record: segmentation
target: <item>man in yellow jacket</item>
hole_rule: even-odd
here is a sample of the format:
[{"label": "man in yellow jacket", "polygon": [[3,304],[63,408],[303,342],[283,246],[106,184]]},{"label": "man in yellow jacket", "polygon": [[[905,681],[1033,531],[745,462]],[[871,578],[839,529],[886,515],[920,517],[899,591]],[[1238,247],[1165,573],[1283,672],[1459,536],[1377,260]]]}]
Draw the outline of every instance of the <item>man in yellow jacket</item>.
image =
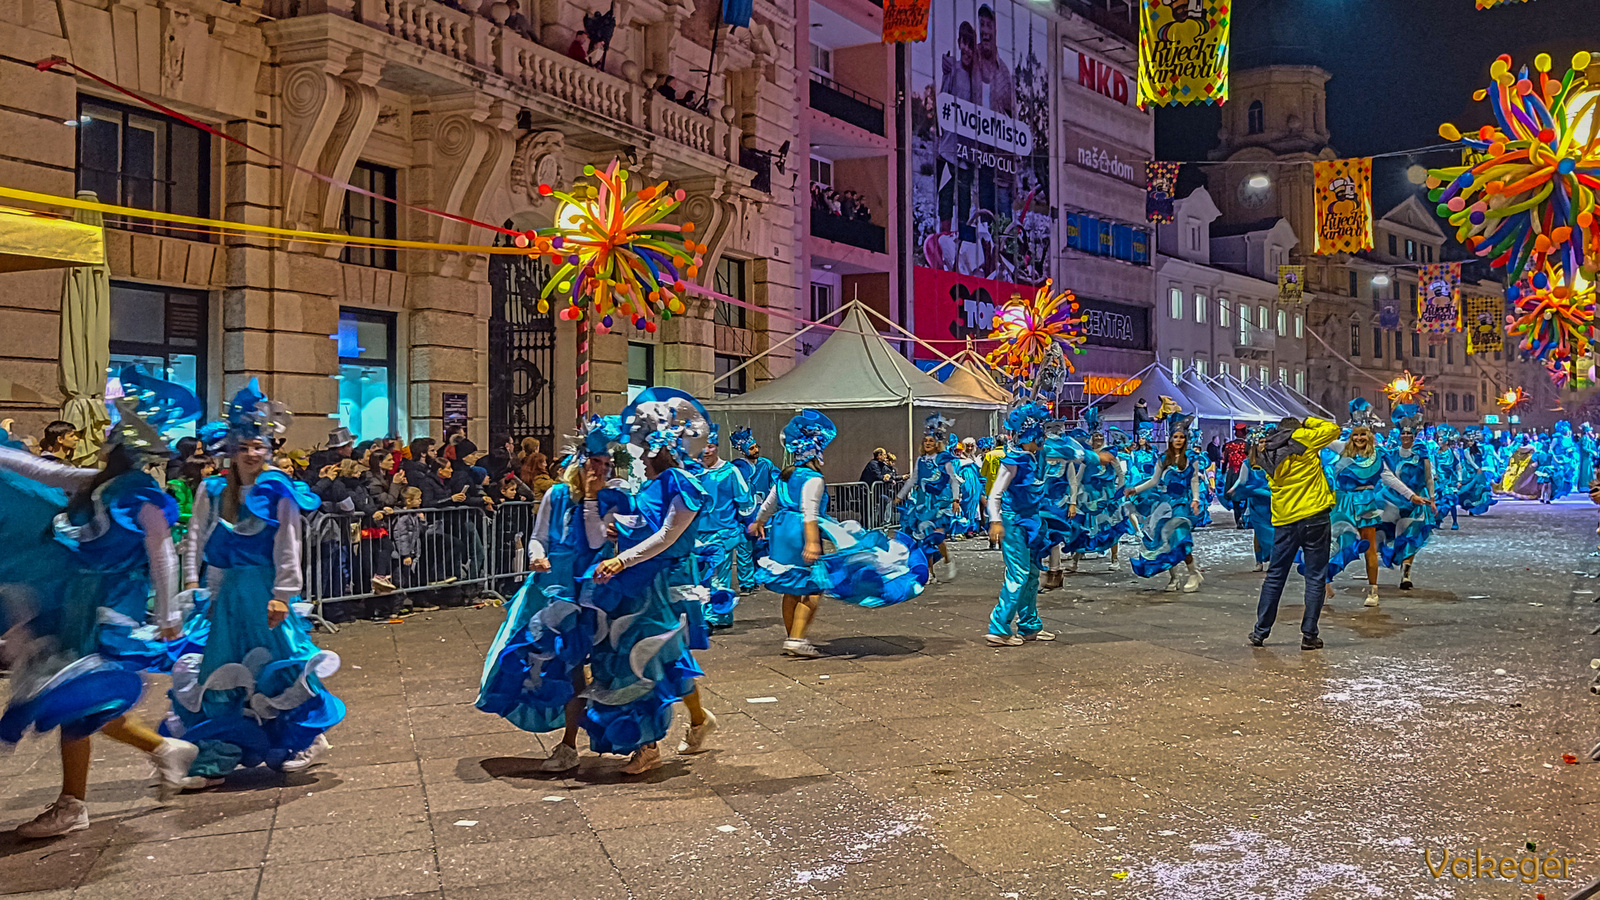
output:
[{"label": "man in yellow jacket", "polygon": [[1251,450],[1251,462],[1265,470],[1270,488],[1274,542],[1268,572],[1260,593],[1257,622],[1248,642],[1253,646],[1262,646],[1276,620],[1280,598],[1297,553],[1303,553],[1305,580],[1305,610],[1302,622],[1301,650],[1315,650],[1324,647],[1318,631],[1331,544],[1330,512],[1336,501],[1320,460],[1320,451],[1340,436],[1340,426],[1327,420],[1309,417],[1303,421],[1287,417]]}]

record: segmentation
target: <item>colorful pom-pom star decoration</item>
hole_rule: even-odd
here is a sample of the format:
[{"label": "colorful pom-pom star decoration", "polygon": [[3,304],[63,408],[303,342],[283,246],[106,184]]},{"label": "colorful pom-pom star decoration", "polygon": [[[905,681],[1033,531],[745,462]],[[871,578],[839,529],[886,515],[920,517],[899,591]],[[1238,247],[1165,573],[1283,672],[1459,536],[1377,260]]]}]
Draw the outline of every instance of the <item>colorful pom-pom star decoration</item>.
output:
[{"label": "colorful pom-pom star decoration", "polygon": [[1554,362],[1561,364],[1588,353],[1596,338],[1596,283],[1581,273],[1569,278],[1559,265],[1550,264],[1521,284],[1510,287],[1507,292],[1515,313],[1507,316],[1507,333],[1519,339],[1518,350],[1526,357],[1543,363]]},{"label": "colorful pom-pom star decoration", "polygon": [[1507,390],[1506,392],[1496,397],[1496,402],[1503,413],[1508,414],[1523,405],[1527,400],[1527,396],[1523,388],[1519,386]]},{"label": "colorful pom-pom star decoration", "polygon": [[1413,403],[1417,403],[1426,392],[1424,378],[1411,374],[1408,369],[1385,385],[1384,389],[1391,405]]},{"label": "colorful pom-pom star decoration", "polygon": [[697,279],[708,247],[693,240],[694,223],[671,224],[664,221],[686,198],[684,190],[671,191],[666,182],[629,190],[630,173],[614,160],[603,170],[587,164],[582,173],[596,183],[581,180],[568,192],[541,183],[538,194],[560,201],[554,226],[518,235],[514,243],[550,260],[557,267],[540,296],[539,310],[548,313],[552,292],[568,295],[570,304],[557,314],[563,320],[581,320],[587,308],[596,319],[596,331],[604,332],[624,319],[643,332],[657,332],[656,317],[664,320],[685,311],[686,280]]},{"label": "colorful pom-pom star decoration", "polygon": [[1585,73],[1592,61],[1589,52],[1578,52],[1562,78],[1551,78],[1551,56],[1540,53],[1534,60],[1535,75],[1525,67],[1513,75],[1510,56],[1501,55],[1491,66],[1492,84],[1474,94],[1476,100],[1489,99],[1497,122],[1464,135],[1455,125],[1445,123],[1438,132],[1447,140],[1460,141],[1478,155],[1474,165],[1432,169],[1426,182],[1438,214],[1456,228],[1456,238],[1493,265],[1507,269],[1507,283],[1513,283],[1542,268],[1546,259],[1555,260],[1568,274],[1584,270],[1592,278],[1600,253],[1600,213],[1595,206],[1600,184],[1600,84],[1592,84]]},{"label": "colorful pom-pom star decoration", "polygon": [[1063,352],[1061,358],[1068,372],[1074,371],[1066,351],[1081,353],[1084,340],[1079,304],[1072,291],[1051,294],[1052,282],[1047,279],[1032,298],[1015,297],[995,313],[993,330],[987,338],[999,342],[985,357],[990,364],[1016,378],[1031,377],[1048,356],[1052,347],[1059,346]]}]

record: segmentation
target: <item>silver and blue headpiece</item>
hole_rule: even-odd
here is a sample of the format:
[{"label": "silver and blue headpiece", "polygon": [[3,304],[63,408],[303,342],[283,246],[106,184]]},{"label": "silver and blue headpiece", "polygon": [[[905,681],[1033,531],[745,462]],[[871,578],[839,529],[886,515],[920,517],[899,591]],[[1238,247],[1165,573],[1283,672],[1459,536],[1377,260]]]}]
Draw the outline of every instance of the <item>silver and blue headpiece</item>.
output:
[{"label": "silver and blue headpiece", "polygon": [[1348,405],[1349,417],[1348,426],[1352,428],[1359,427],[1366,427],[1370,429],[1379,424],[1378,418],[1370,402],[1363,398],[1358,397],[1349,401]]},{"label": "silver and blue headpiece", "polygon": [[954,422],[942,414],[936,412],[926,417],[924,423],[924,435],[934,438],[942,444],[950,433]]},{"label": "silver and blue headpiece", "polygon": [[699,401],[684,391],[674,388],[652,387],[644,389],[622,412],[620,418],[627,442],[641,447],[647,456],[653,456],[664,450],[681,458],[689,454],[688,440],[706,437],[710,430],[708,413]]},{"label": "silver and blue headpiece", "polygon": [[1419,430],[1422,424],[1422,416],[1420,407],[1414,403],[1406,403],[1393,406],[1391,414],[1391,421],[1400,429],[1413,432]]},{"label": "silver and blue headpiece", "polygon": [[825,449],[837,436],[837,428],[826,416],[814,410],[806,410],[791,419],[784,428],[781,435],[783,447],[791,456],[795,464],[802,464],[814,459],[821,460]]},{"label": "silver and blue headpiece", "polygon": [[136,459],[167,459],[173,454],[161,434],[172,427],[197,420],[201,410],[199,399],[185,387],[141,372],[133,366],[125,366],[118,374],[117,380],[123,395],[112,400],[113,420],[107,431],[106,446],[119,446]]},{"label": "silver and blue headpiece", "polygon": [[1044,425],[1051,420],[1051,413],[1045,405],[1036,401],[1025,401],[1013,406],[1007,413],[1005,424],[1006,430],[1017,444],[1037,443],[1044,437]]},{"label": "silver and blue headpiece", "polygon": [[993,436],[984,436],[977,439],[977,447],[980,452],[986,452],[990,450],[996,445]]},{"label": "silver and blue headpiece", "polygon": [[730,436],[730,442],[733,448],[743,455],[747,452],[757,444],[750,427],[744,427],[734,431]]},{"label": "silver and blue headpiece", "polygon": [[237,392],[224,406],[224,419],[206,425],[199,430],[198,438],[210,450],[231,454],[245,442],[251,440],[261,440],[270,444],[273,438],[286,432],[293,417],[284,403],[271,400],[262,392],[256,378],[251,378],[246,387]]}]

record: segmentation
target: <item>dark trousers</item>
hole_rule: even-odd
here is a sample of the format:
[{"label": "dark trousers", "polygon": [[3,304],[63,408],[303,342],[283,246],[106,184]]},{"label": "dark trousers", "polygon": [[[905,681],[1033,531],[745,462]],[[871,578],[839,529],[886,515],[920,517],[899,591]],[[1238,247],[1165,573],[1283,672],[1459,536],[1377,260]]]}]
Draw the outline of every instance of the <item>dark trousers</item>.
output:
[{"label": "dark trousers", "polygon": [[1307,518],[1275,527],[1273,547],[1268,572],[1262,587],[1258,607],[1258,618],[1253,634],[1265,640],[1276,620],[1280,598],[1298,553],[1303,553],[1305,578],[1305,609],[1301,628],[1303,636],[1314,637],[1318,636],[1318,621],[1324,602],[1324,591],[1330,552],[1331,527],[1329,511],[1325,510]]}]

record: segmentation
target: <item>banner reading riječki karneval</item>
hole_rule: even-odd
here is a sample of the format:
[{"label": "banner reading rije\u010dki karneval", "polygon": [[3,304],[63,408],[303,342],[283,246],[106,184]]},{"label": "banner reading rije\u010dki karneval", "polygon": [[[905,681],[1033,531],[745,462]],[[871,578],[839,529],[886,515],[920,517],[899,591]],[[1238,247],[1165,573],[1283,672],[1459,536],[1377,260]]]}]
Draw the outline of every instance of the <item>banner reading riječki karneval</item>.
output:
[{"label": "banner reading rije\u010dki karneval", "polygon": [[1140,107],[1222,102],[1228,99],[1230,27],[1233,0],[1141,0],[1137,97]]},{"label": "banner reading rije\u010dki karneval", "polygon": [[1417,330],[1439,333],[1458,331],[1460,327],[1459,291],[1461,263],[1440,263],[1421,266],[1419,270],[1417,301]]},{"label": "banner reading rije\u010dki karneval", "polygon": [[912,43],[924,41],[927,37],[931,0],[885,0],[883,7],[882,43]]},{"label": "banner reading rije\u010dki karneval", "polygon": [[1315,252],[1319,254],[1352,253],[1372,248],[1371,184],[1372,162],[1369,157],[1319,161],[1314,164],[1315,184]]}]

